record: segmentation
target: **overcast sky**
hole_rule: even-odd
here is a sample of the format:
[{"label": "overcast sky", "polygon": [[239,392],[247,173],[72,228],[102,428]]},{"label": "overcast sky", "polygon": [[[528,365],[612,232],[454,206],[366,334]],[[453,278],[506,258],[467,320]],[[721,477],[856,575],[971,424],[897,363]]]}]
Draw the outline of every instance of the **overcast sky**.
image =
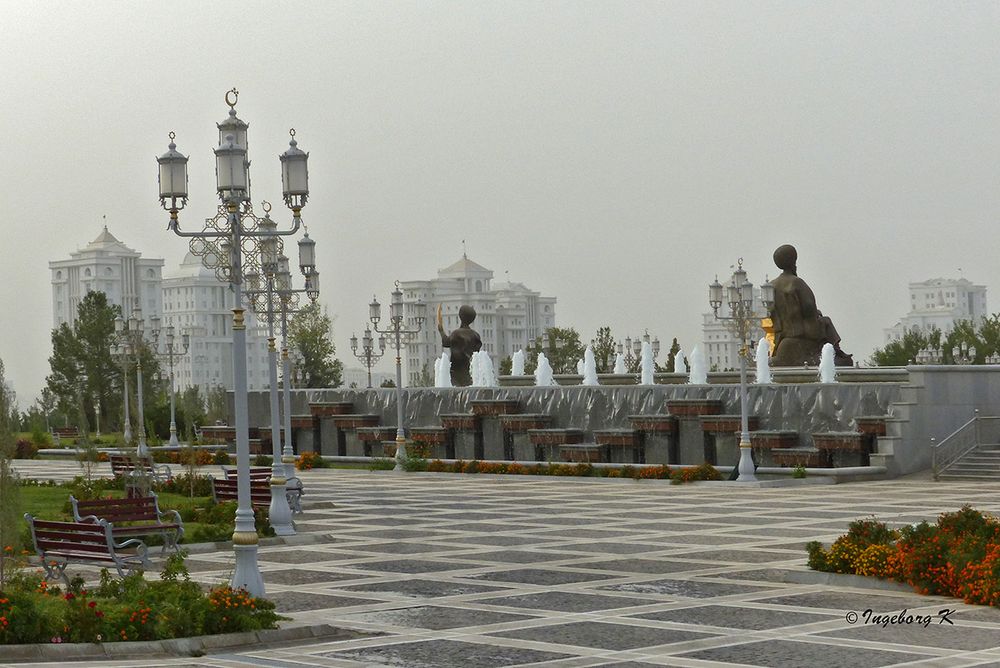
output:
[{"label": "overcast sky", "polygon": [[812,286],[820,308],[835,320],[846,350],[862,361],[882,342],[883,331],[907,311],[907,282],[960,275],[988,287],[991,312],[1000,310],[998,239],[1000,177],[1000,2],[478,2],[31,2],[0,0],[0,142],[0,230],[0,357],[23,404],[34,399],[48,372],[52,319],[48,261],[64,258],[96,237],[106,214],[109,229],[129,246],[175,267],[187,246],[165,230],[167,215],[158,207],[155,156],[165,151],[169,130],[189,160],[191,198],[181,226],[193,230],[216,205],[212,154],[228,88],[240,89],[239,115],[249,123],[254,199],[280,202],[279,161],[291,126],[310,157],[311,198],[302,215],[315,241],[339,354],[348,366],[351,330],[362,330],[373,291],[385,302],[394,280],[430,278],[460,257],[464,237],[470,259],[557,299],[557,325],[576,327],[587,340],[605,323],[620,337],[647,329],[665,342],[676,335],[685,351],[699,341],[708,283],[742,256],[753,282],[776,274],[770,255],[783,242],[799,247],[799,274]]}]

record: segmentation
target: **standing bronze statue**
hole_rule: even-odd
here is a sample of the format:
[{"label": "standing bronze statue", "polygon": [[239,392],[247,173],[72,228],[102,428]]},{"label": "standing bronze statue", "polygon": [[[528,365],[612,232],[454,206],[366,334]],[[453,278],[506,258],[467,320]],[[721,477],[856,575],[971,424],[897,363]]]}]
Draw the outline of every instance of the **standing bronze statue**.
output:
[{"label": "standing bronze statue", "polygon": [[459,310],[459,318],[462,325],[450,334],[446,334],[443,325],[442,309],[439,304],[437,315],[437,325],[442,341],[443,347],[450,348],[450,358],[451,362],[450,373],[452,386],[463,387],[472,385],[470,366],[473,353],[480,351],[482,347],[482,343],[479,333],[469,327],[476,318],[476,311],[472,306],[466,305],[461,306]]},{"label": "standing bronze statue", "polygon": [[775,345],[771,361],[773,366],[817,365],[824,343],[830,343],[834,346],[836,366],[853,366],[853,358],[840,349],[841,339],[829,317],[824,316],[817,308],[814,294],[805,281],[798,277],[796,271],[797,251],[792,245],[782,245],[774,253],[774,262],[783,273],[771,282],[774,288],[774,304],[771,314]]}]

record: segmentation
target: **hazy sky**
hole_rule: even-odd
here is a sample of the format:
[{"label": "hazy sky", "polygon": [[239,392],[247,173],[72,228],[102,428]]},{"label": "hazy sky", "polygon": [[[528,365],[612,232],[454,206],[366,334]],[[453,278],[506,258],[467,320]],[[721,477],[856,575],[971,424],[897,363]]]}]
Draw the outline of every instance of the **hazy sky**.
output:
[{"label": "hazy sky", "polygon": [[239,115],[249,123],[254,199],[280,202],[279,155],[293,125],[310,157],[311,199],[302,213],[315,241],[339,354],[350,367],[348,337],[362,328],[373,291],[385,302],[394,280],[428,278],[460,257],[463,237],[471,259],[557,299],[557,324],[576,327],[588,339],[605,323],[621,337],[648,329],[664,341],[676,336],[686,350],[699,340],[708,283],[742,256],[755,284],[776,273],[770,253],[783,242],[799,247],[799,274],[811,284],[822,310],[835,319],[846,350],[865,360],[907,308],[907,281],[960,275],[988,286],[991,310],[1000,311],[997,229],[1000,198],[1000,2],[473,2],[31,2],[0,0],[1,146],[0,356],[23,403],[34,399],[48,372],[52,298],[47,261],[66,257],[98,235],[105,214],[112,233],[147,256],[165,257],[169,271],[182,259],[187,244],[165,230],[167,215],[158,207],[155,156],[165,151],[169,130],[190,159],[190,204],[181,217],[182,228],[193,229],[216,205],[212,154],[228,88],[240,88]]}]

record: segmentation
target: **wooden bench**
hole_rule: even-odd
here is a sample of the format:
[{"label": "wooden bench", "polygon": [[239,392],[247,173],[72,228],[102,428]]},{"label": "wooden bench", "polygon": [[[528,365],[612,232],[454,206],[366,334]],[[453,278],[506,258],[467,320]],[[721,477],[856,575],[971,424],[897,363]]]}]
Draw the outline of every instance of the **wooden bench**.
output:
[{"label": "wooden bench", "polygon": [[[294,476],[286,479],[286,492],[290,509],[297,514],[302,514],[301,499],[304,494],[304,487],[300,478]],[[264,482],[269,486],[272,473],[272,467],[250,467],[250,479],[252,484]],[[223,473],[227,481],[237,481],[238,468],[229,466],[222,466]]]},{"label": "wooden bench", "polygon": [[94,522],[105,521],[112,526],[112,536],[116,539],[135,536],[160,535],[164,538],[163,552],[170,548],[179,553],[178,541],[185,534],[180,514],[175,510],[161,511],[158,506],[158,497],[152,492],[149,497],[138,497],[90,500],[78,500],[71,494],[70,498],[75,522]]},{"label": "wooden bench", "polygon": [[[212,494],[216,503],[238,501],[238,480],[212,478]],[[271,497],[271,490],[269,481],[252,481],[250,485],[251,504],[252,508],[269,508]]]},{"label": "wooden bench", "polygon": [[73,439],[79,438],[81,434],[78,427],[74,426],[69,427],[58,427],[52,428],[52,437],[57,441],[62,438]]},{"label": "wooden bench", "polygon": [[135,455],[117,454],[110,454],[109,459],[114,477],[130,478],[143,476],[148,477],[157,482],[168,482],[172,480],[172,472],[167,464],[155,464],[150,457],[139,457]]},{"label": "wooden bench", "polygon": [[148,567],[147,547],[140,539],[130,539],[118,544],[114,542],[111,525],[102,519],[95,522],[69,522],[37,520],[30,514],[24,514],[29,525],[35,549],[48,579],[62,578],[69,586],[69,579],[65,572],[66,567],[71,563],[91,564],[104,567],[113,566],[121,577],[134,570]]}]

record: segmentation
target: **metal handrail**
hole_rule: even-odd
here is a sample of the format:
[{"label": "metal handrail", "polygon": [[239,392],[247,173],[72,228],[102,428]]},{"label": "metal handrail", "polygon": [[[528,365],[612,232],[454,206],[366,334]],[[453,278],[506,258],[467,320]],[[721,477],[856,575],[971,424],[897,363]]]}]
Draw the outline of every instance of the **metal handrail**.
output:
[{"label": "metal handrail", "polygon": [[972,451],[979,443],[979,422],[978,409],[974,416],[968,421],[937,444],[935,439],[931,437],[932,473],[934,480],[938,480],[940,474],[962,457]]}]

